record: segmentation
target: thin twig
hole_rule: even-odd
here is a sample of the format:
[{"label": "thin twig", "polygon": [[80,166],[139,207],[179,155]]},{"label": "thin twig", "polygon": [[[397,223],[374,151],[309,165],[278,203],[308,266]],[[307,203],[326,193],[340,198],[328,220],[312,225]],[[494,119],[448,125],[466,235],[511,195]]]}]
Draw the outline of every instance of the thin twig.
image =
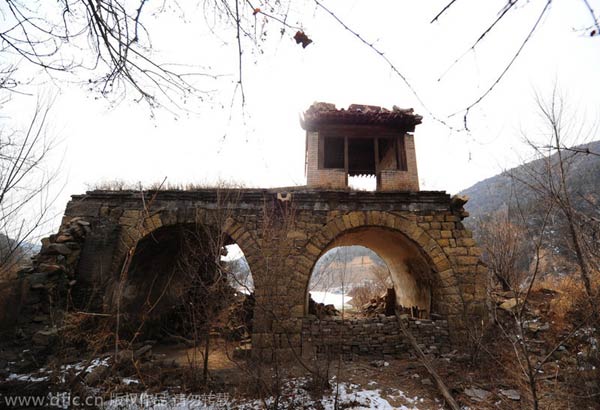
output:
[{"label": "thin twig", "polygon": [[535,23],[523,41],[521,45],[504,69],[496,79],[483,94],[467,107],[462,110],[450,115],[450,117],[464,111],[464,115],[463,120],[465,129],[468,130],[467,117],[470,109],[478,104],[491,93],[491,92],[500,82],[516,60],[536,30],[543,17],[548,10],[552,0],[547,0]]},{"label": "thin twig", "polygon": [[235,8],[236,16],[235,14],[236,24],[236,35],[238,48],[239,74],[238,84],[240,88],[242,101],[242,109],[245,105],[245,96],[242,78],[242,74],[243,70],[242,68],[243,64],[242,55],[243,52],[242,49],[240,31],[240,24],[241,24],[239,12],[239,0],[235,0]]},{"label": "thin twig", "polygon": [[588,9],[592,17],[594,26],[595,26],[597,31],[597,35],[600,35],[600,24],[597,17],[596,16],[594,11],[588,1],[589,0],[583,0],[583,1]]},{"label": "thin twig", "polygon": [[441,16],[443,14],[458,0],[451,0],[430,22],[430,24],[431,24],[437,21]]},{"label": "thin twig", "polygon": [[356,37],[361,42],[381,57],[393,72],[402,80],[409,90],[421,105],[428,115],[438,122],[452,130],[455,129],[445,121],[434,114],[428,107],[404,74],[400,71],[394,63],[386,56],[384,52],[377,48],[373,43],[366,40],[356,31],[352,29],[347,25],[332,11],[325,6],[318,0],[314,0],[317,6],[321,8],[343,27],[347,31]]}]

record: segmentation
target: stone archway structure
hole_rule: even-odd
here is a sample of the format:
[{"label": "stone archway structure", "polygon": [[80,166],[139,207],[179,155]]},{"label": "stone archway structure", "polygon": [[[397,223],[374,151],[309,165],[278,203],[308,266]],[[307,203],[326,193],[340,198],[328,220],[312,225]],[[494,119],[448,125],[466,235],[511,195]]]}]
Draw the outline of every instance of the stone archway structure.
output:
[{"label": "stone archway structure", "polygon": [[[402,295],[402,287],[411,286],[410,293],[416,293],[419,280],[433,281],[428,286],[433,293],[430,300],[423,300],[423,295],[408,295],[404,298],[409,302],[404,306],[413,306],[410,301],[430,312],[432,301],[435,312],[449,318],[459,313],[453,307],[461,295],[453,267],[439,243],[414,221],[393,213],[377,211],[353,211],[338,217],[329,222],[322,230],[308,241],[305,254],[314,260],[313,266],[324,253],[337,246],[362,245],[377,253],[387,265],[395,285],[397,294]],[[413,258],[423,259],[430,272],[408,272],[407,262]],[[302,274],[307,276],[307,287],[313,268],[309,270],[303,269]],[[427,278],[412,277],[425,274],[429,274]]]},{"label": "stone archway structure", "polygon": [[322,254],[334,246],[362,243],[375,248],[400,275],[408,257],[417,255],[426,263],[431,294],[430,310],[442,320],[452,343],[460,341],[471,320],[480,321],[486,317],[486,268],[480,261],[480,252],[469,232],[460,221],[466,216],[462,208],[464,202],[453,200],[445,192],[366,192],[299,187],[295,189],[206,189],[191,191],[94,191],[73,197],[67,207],[60,231],[45,241],[32,275],[50,270],[54,279],[60,273],[77,281],[72,290],[73,300],[102,312],[110,311],[114,303],[114,289],[127,267],[126,262],[135,252],[137,244],[157,233],[181,225],[209,227],[240,246],[249,264],[254,281],[256,303],[253,328],[253,348],[258,354],[304,348],[307,341],[304,332],[307,325],[306,304],[307,286],[315,263]]}]

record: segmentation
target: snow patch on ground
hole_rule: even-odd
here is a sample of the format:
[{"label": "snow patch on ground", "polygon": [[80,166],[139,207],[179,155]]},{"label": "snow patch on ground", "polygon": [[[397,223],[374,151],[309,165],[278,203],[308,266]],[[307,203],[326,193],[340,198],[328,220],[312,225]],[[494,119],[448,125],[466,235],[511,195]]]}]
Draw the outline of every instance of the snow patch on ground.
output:
[{"label": "snow patch on ground", "polygon": [[158,410],[211,409],[225,409],[248,410],[269,407],[278,401],[279,408],[288,409],[309,410],[319,408],[326,410],[334,410],[339,407],[349,410],[369,409],[390,410],[420,410],[418,404],[424,400],[418,397],[410,397],[401,390],[396,389],[387,397],[392,400],[399,400],[407,404],[393,405],[382,395],[381,389],[365,387],[350,383],[342,383],[336,384],[332,379],[332,389],[320,398],[313,397],[306,389],[309,380],[305,378],[294,378],[283,383],[282,392],[279,398],[271,397],[260,399],[248,400],[231,398],[227,395],[215,396],[210,396],[218,401],[207,402],[209,395],[202,398],[193,398],[194,395],[170,395],[166,393],[161,393],[162,401],[153,401],[151,395],[147,396],[143,392],[139,397],[139,401],[135,400],[126,403],[121,400],[112,400],[105,403],[102,409],[109,410],[118,410],[122,409],[135,410],[147,408]]},{"label": "snow patch on ground", "polygon": [[311,296],[316,303],[322,303],[326,305],[331,304],[337,309],[340,310],[344,308],[348,309],[352,307],[349,303],[352,297],[345,295],[341,293],[336,293],[324,291],[310,291]]},{"label": "snow patch on ground", "polygon": [[[61,365],[59,371],[59,379],[61,383],[65,383],[67,373],[73,371],[77,374],[82,372],[89,373],[97,367],[100,366],[108,366],[110,361],[109,357],[104,358],[94,358],[91,362],[83,361],[72,364]],[[35,372],[24,374],[12,373],[7,376],[6,380],[9,381],[38,382],[50,380],[50,376],[53,374],[52,370],[45,368],[41,368]]]},{"label": "snow patch on ground", "polygon": [[[357,409],[402,410],[420,410],[415,404],[424,401],[417,397],[410,398],[402,390],[395,390],[392,395],[388,395],[390,399],[400,399],[409,405],[392,405],[387,399],[383,397],[380,389],[368,388],[350,383],[341,383],[337,384],[332,380],[332,390],[328,392],[320,399],[313,398],[303,387],[308,381],[304,378],[290,380],[283,385],[283,392],[278,401],[283,408],[292,409],[307,409],[322,408],[326,410],[334,410],[339,407],[350,410]],[[243,410],[262,408],[273,404],[275,399],[271,397],[262,401],[258,400],[250,401],[237,401],[232,408]],[[371,382],[368,386],[373,386],[377,383]]]},{"label": "snow patch on ground", "polygon": [[35,376],[31,374],[19,374],[11,373],[13,374],[9,374],[6,380],[9,381],[18,380],[16,381],[33,382],[37,382],[49,380],[47,376]]}]

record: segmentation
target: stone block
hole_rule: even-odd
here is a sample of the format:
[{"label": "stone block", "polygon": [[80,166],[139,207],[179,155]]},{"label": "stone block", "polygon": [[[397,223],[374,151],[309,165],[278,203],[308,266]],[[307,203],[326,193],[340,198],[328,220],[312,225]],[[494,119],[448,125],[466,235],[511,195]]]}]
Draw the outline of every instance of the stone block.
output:
[{"label": "stone block", "polygon": [[321,249],[316,246],[312,243],[309,242],[306,246],[306,251],[311,255],[315,256],[319,256],[321,253],[322,252]]},{"label": "stone block", "polygon": [[468,250],[468,255],[480,257],[482,254],[483,253],[481,249],[477,247],[470,247]]},{"label": "stone block", "polygon": [[457,263],[461,265],[475,265],[479,262],[479,258],[475,256],[458,256],[457,259]]},{"label": "stone block", "polygon": [[452,222],[445,222],[441,223],[442,230],[446,230],[451,231],[455,229],[455,224]]},{"label": "stone block", "polygon": [[286,237],[289,239],[298,240],[304,240],[308,239],[308,235],[305,232],[297,230],[287,231]]}]

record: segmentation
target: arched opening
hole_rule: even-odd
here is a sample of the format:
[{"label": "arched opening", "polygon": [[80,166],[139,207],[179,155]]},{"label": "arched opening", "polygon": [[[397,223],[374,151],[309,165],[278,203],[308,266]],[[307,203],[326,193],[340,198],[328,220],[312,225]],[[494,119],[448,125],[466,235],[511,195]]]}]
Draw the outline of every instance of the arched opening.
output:
[{"label": "arched opening", "polygon": [[[179,224],[159,228],[138,241],[120,292],[119,309],[125,320],[121,320],[121,333],[125,336],[156,340],[163,345],[181,344],[186,347],[193,346],[193,356],[197,361],[209,355],[227,357],[225,348],[231,349],[244,345],[249,349],[254,303],[252,274],[243,252],[230,236],[214,227],[191,224]],[[190,360],[190,349],[183,349],[175,359]],[[224,346],[225,341],[236,343],[232,345]]]},{"label": "arched opening", "polygon": [[348,185],[351,189],[363,191],[377,191],[377,179],[375,175],[348,175]]},{"label": "arched opening", "polygon": [[245,295],[250,295],[254,293],[254,283],[251,271],[245,256],[242,250],[236,243],[231,243],[233,244],[226,245],[224,255],[221,256],[221,261],[228,275],[228,280],[231,286],[238,292]]},{"label": "arched opening", "polygon": [[[368,226],[342,233],[325,248],[313,268],[307,291],[307,312],[311,312],[309,294],[316,291],[319,297],[325,289],[331,289],[338,297],[329,299],[325,296],[323,300],[327,302],[343,299],[350,303],[353,293],[358,298],[360,288],[370,286],[385,293],[383,286],[393,288],[393,297],[390,292],[380,295],[380,302],[389,306],[385,308],[389,315],[394,309],[390,308],[390,296],[397,307],[414,317],[427,318],[431,312],[433,271],[427,259],[415,244],[399,232],[385,228]],[[359,303],[352,306],[356,309]]]},{"label": "arched opening", "polygon": [[343,317],[359,317],[363,314],[367,314],[366,305],[386,294],[387,290],[393,286],[389,269],[383,260],[368,247],[354,245],[352,246],[337,246],[326,251],[318,260],[313,269],[308,289],[309,293],[309,313],[319,316],[339,315]]}]

